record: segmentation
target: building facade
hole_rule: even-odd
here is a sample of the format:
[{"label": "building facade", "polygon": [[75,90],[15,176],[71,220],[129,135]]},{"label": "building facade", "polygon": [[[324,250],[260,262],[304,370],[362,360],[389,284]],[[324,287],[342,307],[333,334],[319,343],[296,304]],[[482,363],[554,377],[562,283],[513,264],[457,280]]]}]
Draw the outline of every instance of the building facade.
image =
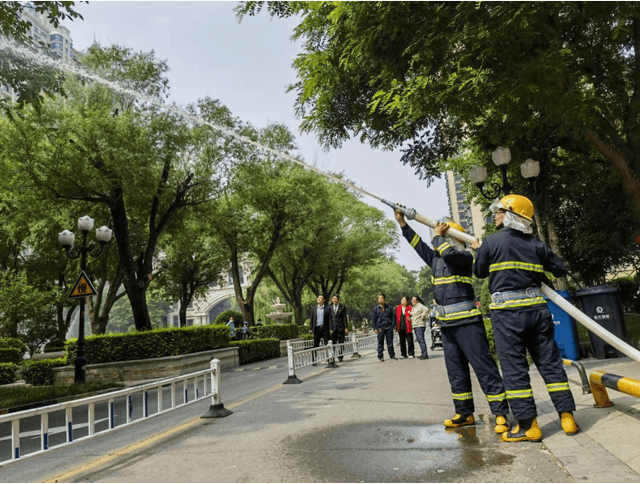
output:
[{"label": "building facade", "polygon": [[[77,58],[78,52],[74,50],[73,43],[69,29],[59,24],[58,27],[54,27],[45,14],[36,12],[35,7],[31,2],[27,2],[23,7],[20,15],[20,19],[26,21],[30,24],[30,28],[27,34],[33,41],[32,46],[37,49],[46,49],[47,44],[50,46],[48,52],[52,55],[59,58],[62,62],[68,62]],[[10,98],[11,102],[16,102],[16,94],[10,86],[0,85],[0,96]]]},{"label": "building facade", "polygon": [[449,203],[450,213],[453,220],[461,225],[470,234],[480,239],[484,237],[484,229],[485,223],[490,223],[491,219],[485,219],[484,215],[479,205],[474,203],[469,206],[466,202],[466,197],[462,191],[460,175],[449,170],[445,172],[446,180],[447,195]]}]

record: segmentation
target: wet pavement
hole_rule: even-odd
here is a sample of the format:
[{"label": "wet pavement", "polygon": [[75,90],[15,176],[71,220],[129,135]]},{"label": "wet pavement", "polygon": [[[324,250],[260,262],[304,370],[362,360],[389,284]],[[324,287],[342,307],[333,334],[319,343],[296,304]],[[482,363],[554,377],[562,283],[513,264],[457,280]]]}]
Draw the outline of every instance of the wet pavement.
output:
[{"label": "wet pavement", "polygon": [[[207,410],[208,404],[198,403],[180,410],[167,421],[163,417],[93,439],[87,444],[54,451],[46,458],[37,457],[1,468],[0,482],[31,482],[54,478],[67,482],[607,482],[640,482],[640,476],[617,457],[625,448],[632,459],[634,445],[613,449],[594,440],[600,419],[618,417],[621,411],[609,409],[607,414],[588,414],[589,396],[581,397],[581,384],[569,370],[571,387],[579,405],[577,418],[585,430],[574,437],[565,436],[545,400],[544,383],[533,369],[532,378],[545,439],[542,443],[503,443],[493,430],[493,416],[474,376],[477,425],[445,430],[441,421],[454,415],[442,350],[435,350],[429,360],[407,359],[379,362],[373,351],[363,352],[363,359],[348,359],[337,368],[310,367],[297,371],[302,385],[281,385],[288,375],[279,358],[262,371],[223,372],[222,397],[226,407],[235,413],[223,419],[193,419]],[[638,422],[637,416],[622,414],[632,422]]]}]

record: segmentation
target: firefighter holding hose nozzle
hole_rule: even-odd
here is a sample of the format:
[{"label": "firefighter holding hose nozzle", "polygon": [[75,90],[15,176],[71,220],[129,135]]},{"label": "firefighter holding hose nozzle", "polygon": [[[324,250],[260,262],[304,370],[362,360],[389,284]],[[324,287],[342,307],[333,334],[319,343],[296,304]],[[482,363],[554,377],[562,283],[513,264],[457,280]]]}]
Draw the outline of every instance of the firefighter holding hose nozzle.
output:
[{"label": "firefighter holding hose nozzle", "polygon": [[554,329],[552,316],[541,293],[541,282],[566,275],[565,265],[548,246],[531,235],[534,208],[530,200],[520,195],[508,195],[491,205],[491,209],[495,215],[495,223],[500,231],[485,238],[481,246],[477,240],[471,247],[476,251],[473,272],[479,278],[489,277],[489,288],[492,301],[490,307],[494,338],[503,374],[509,404],[518,424],[515,428],[502,434],[502,440],[510,442],[521,441],[541,441],[542,433],[537,423],[536,407],[530,382],[529,371],[526,354],[528,350],[545,382],[553,403],[560,416],[562,427],[566,434],[573,435],[580,430],[574,419],[575,404],[557,345],[554,340]]},{"label": "firefighter holding hose nozzle", "polygon": [[503,382],[496,364],[491,355],[481,313],[476,306],[472,284],[472,272],[473,258],[472,254],[464,250],[464,243],[445,235],[450,226],[464,233],[464,228],[457,224],[438,223],[435,228],[435,236],[432,241],[433,250],[422,240],[406,222],[402,211],[395,209],[395,216],[402,229],[402,234],[425,262],[429,265],[432,271],[437,314],[437,320],[440,325],[446,367],[451,389],[456,415],[444,421],[445,427],[452,428],[475,424],[474,405],[469,365],[474,369],[481,387],[487,398],[492,414],[496,416],[495,432],[501,434],[510,429],[506,416],[509,410]]}]

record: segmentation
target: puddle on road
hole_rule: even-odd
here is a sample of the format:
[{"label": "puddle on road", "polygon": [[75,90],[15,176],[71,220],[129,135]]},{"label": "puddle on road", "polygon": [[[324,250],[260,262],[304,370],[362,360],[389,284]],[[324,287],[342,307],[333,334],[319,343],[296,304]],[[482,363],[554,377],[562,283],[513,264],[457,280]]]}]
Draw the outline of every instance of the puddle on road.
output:
[{"label": "puddle on road", "polygon": [[312,470],[315,480],[341,482],[345,481],[412,482],[435,482],[467,480],[474,471],[487,470],[493,466],[511,465],[515,456],[498,450],[500,443],[494,431],[492,422],[482,420],[481,415],[476,425],[454,429],[446,429],[441,425],[418,425],[414,422],[374,422],[319,429],[287,442],[287,453],[306,468],[318,466]]}]

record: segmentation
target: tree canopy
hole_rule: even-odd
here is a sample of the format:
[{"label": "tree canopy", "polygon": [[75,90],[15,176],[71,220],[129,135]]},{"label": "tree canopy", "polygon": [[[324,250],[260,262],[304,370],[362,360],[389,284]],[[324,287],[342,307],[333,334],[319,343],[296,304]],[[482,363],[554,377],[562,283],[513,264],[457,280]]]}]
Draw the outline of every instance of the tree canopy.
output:
[{"label": "tree canopy", "polygon": [[[296,107],[303,131],[314,131],[326,146],[337,146],[354,135],[374,146],[388,148],[404,146],[403,160],[429,179],[439,174],[438,160],[458,154],[462,141],[472,139],[488,152],[499,145],[507,145],[517,140],[539,145],[541,126],[604,158],[617,174],[636,214],[635,225],[640,226],[640,63],[636,52],[640,46],[640,4],[634,2],[315,2],[268,2],[267,8],[273,16],[300,16],[293,38],[303,39],[303,51],[294,62],[299,80],[289,88],[297,93]],[[264,2],[243,2],[238,8],[239,18],[259,12]]]}]

